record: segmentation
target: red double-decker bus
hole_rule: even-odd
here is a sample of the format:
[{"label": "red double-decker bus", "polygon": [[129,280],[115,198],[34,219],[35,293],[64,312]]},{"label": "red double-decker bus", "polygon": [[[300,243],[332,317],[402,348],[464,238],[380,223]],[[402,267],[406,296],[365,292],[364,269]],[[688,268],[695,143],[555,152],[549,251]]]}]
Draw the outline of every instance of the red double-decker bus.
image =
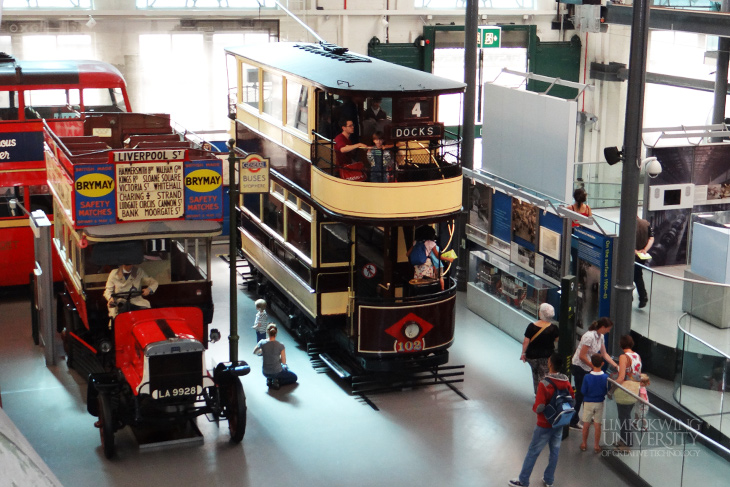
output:
[{"label": "red double-decker bus", "polygon": [[3,277],[0,287],[27,284],[34,265],[33,240],[27,217],[19,206],[12,203],[13,199],[29,210],[43,209],[50,216],[52,212],[52,199],[47,183],[43,136],[43,120],[60,136],[83,135],[84,120],[87,113],[104,112],[131,112],[124,77],[114,66],[100,61],[19,61],[4,53],[0,53],[0,236],[0,273]]}]

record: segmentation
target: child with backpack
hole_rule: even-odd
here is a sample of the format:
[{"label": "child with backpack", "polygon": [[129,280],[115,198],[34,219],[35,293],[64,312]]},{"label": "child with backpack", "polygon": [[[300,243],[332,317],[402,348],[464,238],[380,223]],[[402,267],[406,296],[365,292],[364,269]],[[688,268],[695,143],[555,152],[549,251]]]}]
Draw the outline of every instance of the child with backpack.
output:
[{"label": "child with backpack", "polygon": [[591,355],[592,371],[585,376],[581,387],[581,391],[584,397],[583,408],[582,442],[580,446],[580,451],[586,451],[587,447],[587,439],[591,422],[593,422],[595,431],[594,452],[599,454],[601,451],[600,445],[601,427],[605,398],[608,391],[608,375],[601,370],[604,362],[603,357],[599,354]]},{"label": "child with backpack", "polygon": [[553,353],[548,360],[549,374],[538,384],[538,388],[533,409],[537,414],[537,424],[533,432],[533,437],[524,460],[522,468],[518,478],[509,481],[508,485],[512,487],[524,487],[529,486],[530,476],[539,455],[547,443],[550,453],[548,463],[543,475],[543,482],[546,487],[552,487],[562,439],[563,427],[569,423],[574,413],[574,397],[571,385],[567,376],[559,372],[563,365],[563,358],[557,353]]}]

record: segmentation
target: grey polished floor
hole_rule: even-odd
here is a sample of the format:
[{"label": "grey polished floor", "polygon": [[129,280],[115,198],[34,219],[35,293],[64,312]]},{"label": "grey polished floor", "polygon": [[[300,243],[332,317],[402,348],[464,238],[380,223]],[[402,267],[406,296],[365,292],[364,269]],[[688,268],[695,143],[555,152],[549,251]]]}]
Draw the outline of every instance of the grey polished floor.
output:
[{"label": "grey polished floor", "polygon": [[[451,356],[451,364],[466,364],[465,382],[457,386],[469,399],[465,400],[443,385],[371,397],[380,412],[353,396],[329,374],[314,371],[305,352],[285,332],[281,334],[292,369],[300,376],[300,385],[269,392],[260,371],[260,359],[251,354],[255,339],[251,326],[255,312],[250,296],[239,292],[240,357],[250,361],[253,373],[243,378],[248,407],[247,433],[241,445],[230,445],[225,422],[220,428],[202,418],[197,421],[205,439],[202,445],[140,451],[128,429],[117,434],[118,457],[111,461],[104,459],[93,418],[85,411],[85,382],[63,362],[47,369],[41,349],[32,345],[27,299],[4,297],[0,304],[0,385],[4,409],[65,486],[190,486],[417,486],[503,486],[518,474],[536,418],[531,409],[533,397],[529,366],[519,362],[520,344],[464,308],[465,296],[459,296],[456,337]],[[628,483],[598,455],[578,451],[579,439],[575,433],[563,442],[555,486],[620,486]],[[214,326],[220,328],[224,339],[210,347],[219,362],[228,358],[228,307],[227,265],[215,258],[216,316]],[[541,477],[548,454],[543,452],[532,475],[532,486],[542,486]]]}]

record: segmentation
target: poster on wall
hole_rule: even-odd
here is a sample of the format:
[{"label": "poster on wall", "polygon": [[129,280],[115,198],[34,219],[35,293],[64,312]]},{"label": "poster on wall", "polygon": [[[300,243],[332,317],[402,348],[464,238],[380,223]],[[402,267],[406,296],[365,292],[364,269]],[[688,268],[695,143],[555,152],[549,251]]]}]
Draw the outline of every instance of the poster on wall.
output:
[{"label": "poster on wall", "polygon": [[573,238],[571,244],[571,249],[573,257],[573,272],[577,277],[576,326],[585,330],[597,317],[610,315],[610,305],[612,286],[613,239],[583,227],[575,227],[573,231]]},{"label": "poster on wall", "polygon": [[563,223],[561,218],[551,213],[541,210],[539,222],[539,239],[538,252],[535,261],[535,273],[541,277],[546,278],[556,284],[560,283],[561,275],[561,259],[562,237],[562,229]]},{"label": "poster on wall", "polygon": [[527,203],[516,198],[512,198],[512,240],[510,250],[510,259],[522,267],[534,272],[535,270],[535,250],[537,246],[538,234],[538,210],[537,206]]},{"label": "poster on wall", "polygon": [[492,200],[492,213],[491,232],[489,236],[488,245],[490,249],[498,252],[506,256],[510,256],[510,244],[512,237],[512,227],[511,223],[512,215],[512,198],[504,193],[495,190]]},{"label": "poster on wall", "polygon": [[730,210],[730,171],[726,168],[730,157],[730,144],[709,144],[698,146],[688,146],[653,148],[649,154],[657,157],[664,170],[655,178],[647,179],[649,200],[670,185],[693,184],[692,207],[682,204],[685,193],[680,191],[680,197],[676,206],[654,211],[645,211],[645,217],[650,223],[654,232],[655,243],[648,253],[652,256],[650,266],[679,265],[687,263],[687,245],[691,212],[716,211]]},{"label": "poster on wall", "polygon": [[490,187],[480,182],[475,182],[470,189],[471,194],[469,200],[471,205],[468,215],[468,222],[466,230],[466,235],[476,242],[485,246],[488,244],[489,222],[491,215],[491,201],[492,191]]}]

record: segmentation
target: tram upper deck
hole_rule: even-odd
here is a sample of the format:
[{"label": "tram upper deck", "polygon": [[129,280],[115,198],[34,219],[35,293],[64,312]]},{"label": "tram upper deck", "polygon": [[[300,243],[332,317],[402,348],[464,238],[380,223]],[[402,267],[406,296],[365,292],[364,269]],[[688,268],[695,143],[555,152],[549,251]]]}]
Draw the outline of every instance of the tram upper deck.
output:
[{"label": "tram upper deck", "polygon": [[46,125],[45,135],[48,181],[54,197],[55,227],[54,247],[61,263],[66,292],[87,329],[103,328],[108,321],[107,301],[102,295],[110,272],[122,263],[138,265],[161,285],[155,293],[155,306],[197,306],[203,310],[206,324],[212,319],[211,278],[209,271],[211,258],[211,238],[220,234],[223,209],[223,179],[222,162],[212,152],[187,141],[184,135],[174,130],[168,115],[128,113],[100,113],[87,116],[83,122],[83,135],[59,136]]},{"label": "tram upper deck", "polygon": [[[460,211],[461,205],[460,133],[449,133],[438,117],[440,99],[451,94],[460,100],[465,84],[372,58],[348,53],[346,49],[325,44],[273,43],[264,45],[229,48],[229,77],[231,81],[230,104],[237,147],[245,152],[263,154],[270,159],[273,178],[328,211],[345,218],[396,220],[448,216]],[[392,161],[386,177],[375,178],[368,155],[374,145],[373,136],[380,137]],[[345,120],[352,120],[355,127],[350,142],[364,144],[342,161],[335,140],[342,131]]]}]

